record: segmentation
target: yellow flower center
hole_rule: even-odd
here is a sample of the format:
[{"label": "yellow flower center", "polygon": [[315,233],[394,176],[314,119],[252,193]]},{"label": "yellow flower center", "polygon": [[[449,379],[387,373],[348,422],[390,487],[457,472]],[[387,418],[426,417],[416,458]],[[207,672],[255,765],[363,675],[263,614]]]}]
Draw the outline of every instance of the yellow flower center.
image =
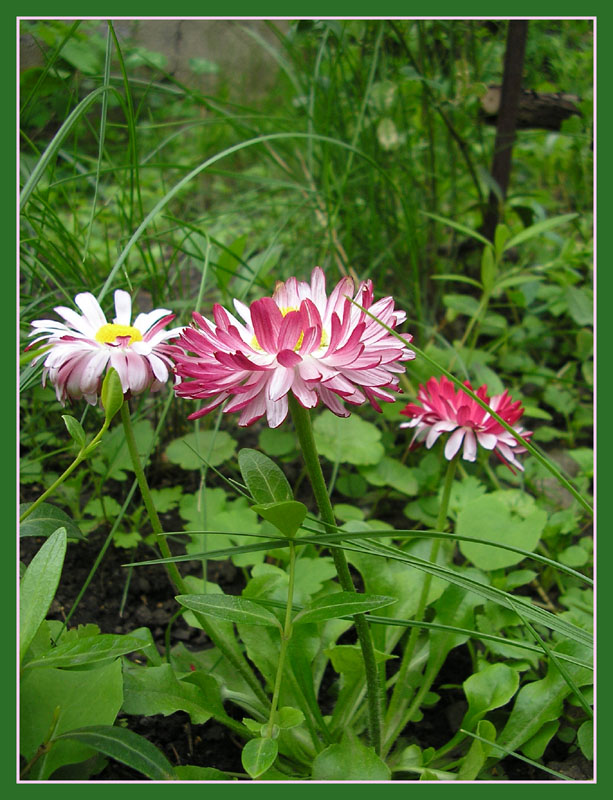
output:
[{"label": "yellow flower center", "polygon": [[142,334],[138,329],[132,326],[117,324],[113,323],[109,323],[102,326],[97,332],[95,336],[97,342],[110,344],[115,343],[117,337],[129,337],[128,345],[138,341],[142,341]]}]

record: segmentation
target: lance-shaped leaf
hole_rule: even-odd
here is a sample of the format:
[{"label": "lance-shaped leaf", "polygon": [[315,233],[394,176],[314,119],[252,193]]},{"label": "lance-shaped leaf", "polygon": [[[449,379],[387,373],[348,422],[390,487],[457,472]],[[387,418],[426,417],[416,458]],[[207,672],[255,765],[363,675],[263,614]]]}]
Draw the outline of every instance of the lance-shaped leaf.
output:
[{"label": "lance-shaped leaf", "polygon": [[62,415],[62,418],[66,426],[68,433],[78,446],[81,449],[84,445],[86,440],[86,436],[83,428],[79,421],[70,415]]},{"label": "lance-shaped leaf", "polygon": [[142,736],[128,729],[114,726],[102,725],[95,725],[72,730],[58,736],[55,740],[72,739],[89,746],[139,772],[151,780],[177,780],[172,766],[161,751]]},{"label": "lance-shaped leaf", "polygon": [[40,625],[43,621],[48,611],[58,586],[62,570],[67,541],[66,530],[62,527],[55,531],[42,546],[28,567],[21,581],[20,592],[20,659],[25,654]]},{"label": "lance-shaped leaf", "polygon": [[279,467],[269,458],[258,451],[248,448],[243,448],[238,455],[238,461],[241,474],[254,500],[260,504],[267,504],[293,500],[293,493],[286,477]]},{"label": "lance-shaped leaf", "polygon": [[[66,529],[67,538],[85,541],[85,537],[69,515],[61,509],[49,503],[42,502],[20,524],[19,537],[48,537],[61,527]],[[21,516],[33,504],[29,503],[22,503],[19,510]]]},{"label": "lance-shaped leaf", "polygon": [[101,634],[96,636],[89,636],[61,644],[35,659],[27,662],[23,668],[31,668],[37,666],[51,666],[57,668],[75,667],[107,660],[148,647],[151,643],[147,643],[136,637],[108,634]]},{"label": "lance-shaped leaf", "polygon": [[317,599],[300,611],[293,620],[293,624],[301,624],[307,622],[316,622],[361,613],[395,603],[397,599],[381,595],[370,595],[353,592],[339,592]]},{"label": "lance-shaped leaf", "polygon": [[289,538],[293,538],[305,519],[307,512],[307,508],[303,503],[294,500],[265,504],[260,504],[252,506],[252,510],[274,525],[279,531]]},{"label": "lance-shaped leaf", "polygon": [[277,627],[281,630],[281,625],[275,616],[269,611],[256,603],[238,596],[226,595],[180,595],[175,598],[181,605],[195,612],[232,622],[246,624]]}]

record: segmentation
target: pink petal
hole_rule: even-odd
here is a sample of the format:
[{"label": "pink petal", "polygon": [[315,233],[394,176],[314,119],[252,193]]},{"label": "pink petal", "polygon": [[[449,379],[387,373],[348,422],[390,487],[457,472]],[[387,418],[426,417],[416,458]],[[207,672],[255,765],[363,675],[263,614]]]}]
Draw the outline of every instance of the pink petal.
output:
[{"label": "pink petal", "polygon": [[303,326],[301,313],[298,311],[291,311],[286,314],[281,323],[277,343],[278,350],[293,350],[299,339]]},{"label": "pink petal", "polygon": [[340,417],[346,417],[350,416],[350,412],[345,408],[334,393],[321,386],[317,390],[324,404],[336,415]]},{"label": "pink petal", "polygon": [[270,353],[276,353],[278,350],[278,337],[283,319],[281,311],[271,298],[264,297],[251,304],[251,312],[254,331],[257,340],[261,348]]},{"label": "pink petal", "polygon": [[279,352],[277,356],[278,363],[285,367],[293,367],[302,362],[302,356],[292,350],[287,350],[287,349]]}]

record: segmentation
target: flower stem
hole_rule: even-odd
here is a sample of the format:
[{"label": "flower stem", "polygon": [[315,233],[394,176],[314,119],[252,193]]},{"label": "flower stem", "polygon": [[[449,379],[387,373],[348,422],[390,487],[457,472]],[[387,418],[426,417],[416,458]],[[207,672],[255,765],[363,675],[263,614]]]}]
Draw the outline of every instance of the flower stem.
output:
[{"label": "flower stem", "polygon": [[[405,712],[412,693],[407,690],[407,680],[420,631],[419,627],[415,626],[411,630],[408,643],[404,651],[394,690],[391,697],[386,722],[386,738],[384,751],[385,755],[393,745],[397,737],[408,722]],[[458,454],[448,463],[436,525],[436,531],[445,531],[451,489],[456,470]],[[418,623],[423,619],[433,576],[426,572],[414,618]],[[438,538],[433,540],[429,559],[431,563],[436,563],[442,539]]]},{"label": "flower stem", "polygon": [[284,664],[288,645],[292,635],[292,621],[293,599],[295,576],[295,565],[296,555],[294,542],[290,540],[289,545],[288,593],[284,625],[281,635],[281,644],[274,687],[268,726],[267,727],[267,736],[272,737],[275,718],[281,686]]},{"label": "flower stem", "polygon": [[[304,458],[306,468],[322,520],[326,524],[336,527],[336,522],[320,463],[314,439],[309,411],[301,406],[290,393],[289,398],[290,410]],[[373,641],[370,629],[364,614],[356,614],[353,618],[361,648],[365,667],[367,690],[369,729],[370,741],[378,755],[381,751],[381,722],[383,715],[382,709],[383,699],[381,693]],[[333,548],[332,553],[340,585],[344,591],[356,592],[343,549]]]},{"label": "flower stem", "polygon": [[[164,558],[171,558],[172,555],[165,537],[140,459],[131,420],[128,402],[126,399],[121,407],[121,416],[127,443],[136,477],[147,513],[153,530],[156,535],[159,549]],[[215,631],[203,615],[194,612],[196,619],[207,635],[219,650],[240,673],[261,702],[268,707],[268,698],[261,685],[245,660],[232,651]],[[170,580],[180,594],[186,594],[190,593],[175,563],[170,562],[164,565]]]}]

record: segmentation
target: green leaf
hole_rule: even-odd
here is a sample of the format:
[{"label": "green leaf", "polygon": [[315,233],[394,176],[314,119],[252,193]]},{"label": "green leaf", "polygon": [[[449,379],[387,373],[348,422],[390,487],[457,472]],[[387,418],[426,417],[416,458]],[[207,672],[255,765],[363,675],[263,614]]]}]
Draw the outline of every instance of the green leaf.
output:
[{"label": "green leaf", "polygon": [[[465,781],[474,781],[479,774],[492,750],[492,747],[477,739],[474,739],[467,753],[462,760],[462,764],[458,773],[457,779]],[[478,723],[476,731],[479,736],[494,742],[496,738],[496,729],[492,723],[487,720],[482,720]]]},{"label": "green leaf", "polygon": [[[51,504],[43,502],[21,523],[19,531],[20,537],[48,537],[60,527],[65,528],[68,539],[86,540],[86,538],[71,517],[64,511]],[[20,505],[20,516],[33,504],[25,503]]]},{"label": "green leaf", "polygon": [[[507,750],[516,750],[535,736],[545,724],[559,719],[562,713],[564,700],[572,691],[554,663],[550,661],[546,678],[528,683],[522,687],[518,694],[512,711],[503,730],[496,743]],[[589,654],[587,648],[565,638],[554,650],[585,659]],[[590,684],[593,676],[586,668],[566,663],[566,669],[577,686]]]},{"label": "green leaf", "polygon": [[290,706],[286,706],[279,709],[277,713],[277,723],[281,729],[290,729],[303,723],[305,718],[303,712],[299,709]]},{"label": "green leaf", "polygon": [[319,453],[332,462],[359,464],[376,464],[382,459],[385,453],[383,446],[380,441],[381,433],[377,427],[354,414],[347,418],[339,418],[327,410],[315,419],[313,427],[315,442]]},{"label": "green leaf", "polygon": [[504,251],[504,247],[511,235],[509,228],[503,224],[497,224],[494,237],[494,245],[496,254],[498,261]]},{"label": "green leaf", "polygon": [[[189,58],[188,63],[189,68],[196,74],[200,75],[207,74],[219,74],[220,69],[218,64],[207,59],[199,57],[192,58]],[[242,241],[246,239],[246,235],[241,237]]]},{"label": "green leaf", "polygon": [[50,666],[58,668],[74,667],[112,659],[131,652],[141,650],[148,645],[138,638],[125,635],[101,634],[96,636],[91,636],[59,644],[40,657],[26,663],[23,668],[30,668],[38,666]]},{"label": "green leaf", "polygon": [[225,431],[204,430],[188,434],[172,441],[164,451],[168,460],[186,470],[197,470],[206,464],[217,466],[233,457],[237,442]]},{"label": "green leaf", "polygon": [[305,519],[308,509],[303,503],[294,500],[280,502],[256,505],[252,506],[252,510],[257,513],[272,524],[282,533],[289,538],[293,538]]},{"label": "green leaf", "polygon": [[535,406],[526,405],[524,408],[523,415],[532,418],[537,419],[552,420],[552,417],[550,413]]},{"label": "green leaf", "polygon": [[124,401],[124,395],[120,379],[118,374],[114,368],[110,368],[107,372],[102,385],[101,394],[101,402],[105,412],[105,420],[108,424],[121,408]]},{"label": "green leaf", "polygon": [[502,663],[497,663],[488,666],[479,672],[475,673],[463,682],[463,687],[469,706],[468,710],[462,722],[461,727],[469,730],[490,711],[506,704],[517,692],[519,685],[519,676],[517,671]]},{"label": "green leaf", "polygon": [[[109,478],[120,481],[127,480],[127,471],[133,472],[133,465],[122,425],[116,427],[104,436],[91,462],[93,470],[107,479]],[[143,462],[150,451],[153,443],[154,433],[151,423],[144,418],[133,423],[133,430],[137,445],[137,449],[140,457]]]},{"label": "green leaf", "polygon": [[[348,552],[347,557],[350,563],[359,570],[364,580],[365,593],[396,597],[398,603],[392,607],[382,608],[382,615],[409,619],[415,615],[425,580],[424,573],[396,560],[389,560],[380,556]],[[390,652],[403,634],[402,629],[389,626],[373,625],[373,636],[375,636],[375,645]],[[431,543],[424,539],[410,542],[403,549],[408,555],[428,560],[431,550]],[[428,604],[434,602],[443,592],[447,584],[439,578],[435,577],[431,580],[427,600]],[[445,557],[444,548],[440,548],[438,561],[444,562]]]},{"label": "green leaf", "polygon": [[555,217],[541,221],[525,229],[508,240],[504,246],[505,251],[510,249],[526,241],[576,218],[579,214],[573,213]]},{"label": "green leaf", "polygon": [[450,274],[441,274],[432,276],[432,280],[449,280],[451,281],[467,283],[475,287],[480,290],[483,288],[480,282],[467,276]]},{"label": "green leaf", "polygon": [[[530,551],[536,548],[547,519],[546,511],[535,509],[524,518],[510,510],[508,506],[501,498],[501,493],[495,492],[483,496],[466,505],[458,514],[456,530],[459,535],[478,538],[494,542],[500,542]],[[494,570],[512,566],[523,560],[524,556],[491,546],[468,542],[459,542],[459,548],[463,555],[480,569]]]},{"label": "green leaf", "polygon": [[577,740],[582,753],[587,760],[593,760],[594,754],[593,752],[594,748],[593,720],[586,720],[580,727],[577,733]]},{"label": "green leaf", "polygon": [[129,714],[152,716],[156,714],[169,715],[181,710],[188,713],[193,724],[203,724],[213,717],[219,718],[225,716],[218,684],[213,676],[200,673],[208,683],[203,687],[184,680],[179,680],[170,664],[165,663],[156,667],[143,667],[124,670],[124,711]]},{"label": "green leaf", "polygon": [[87,75],[91,75],[100,74],[102,67],[102,61],[100,51],[93,47],[91,42],[72,38],[64,43],[61,52],[61,57],[67,61],[74,67]]},{"label": "green leaf", "polygon": [[294,452],[297,446],[294,433],[289,430],[265,428],[260,432],[258,439],[259,448],[270,456],[278,457],[288,455]]},{"label": "green leaf", "polygon": [[[48,734],[54,718],[58,714],[54,736],[89,725],[112,725],[122,705],[123,698],[122,663],[117,659],[107,664],[87,670],[68,670],[40,667],[27,670],[23,673],[20,690],[20,752],[28,762],[32,758]],[[92,748],[76,741],[57,741],[52,748],[38,760],[28,775],[31,780],[46,780],[59,766],[82,762],[95,754]]]},{"label": "green leaf", "polygon": [[241,756],[241,761],[244,768],[251,777],[255,779],[259,777],[271,767],[277,757],[278,749],[277,741],[270,738],[258,738],[248,741],[243,750]]},{"label": "green leaf", "polygon": [[207,767],[203,767],[192,765],[181,765],[174,767],[174,773],[179,780],[186,781],[231,781],[231,776],[226,773],[215,768]]},{"label": "green leaf", "polygon": [[279,621],[271,612],[254,602],[232,595],[180,595],[175,598],[180,604],[193,611],[232,622],[253,625],[260,625],[281,628]]},{"label": "green leaf", "polygon": [[535,760],[542,757],[548,744],[556,733],[560,725],[560,720],[551,720],[543,725],[536,734],[521,746],[521,752],[528,757]]},{"label": "green leaf", "polygon": [[152,498],[156,509],[158,513],[165,513],[171,510],[177,506],[182,497],[182,486],[173,486],[160,489],[151,489]]},{"label": "green leaf", "polygon": [[340,743],[330,745],[317,755],[312,764],[312,779],[324,781],[390,781],[391,773],[385,762],[375,752],[374,748],[363,745],[351,730],[347,728]]},{"label": "green leaf", "polygon": [[318,599],[311,603],[298,613],[294,619],[293,624],[303,624],[307,622],[319,622],[324,620],[362,613],[396,603],[396,598],[385,596],[360,594],[356,592],[349,592],[341,591]]},{"label": "green leaf", "polygon": [[476,231],[454,221],[432,213],[421,211],[421,213],[467,235],[477,240],[486,245],[491,246],[491,242],[479,233]]},{"label": "green leaf", "polygon": [[65,528],[59,528],[46,541],[34,557],[28,567],[20,585],[20,660],[24,656],[40,625],[43,621],[53,600],[60,579],[66,550],[67,540]]},{"label": "green leaf", "polygon": [[142,736],[128,729],[111,725],[95,725],[72,730],[55,737],[54,741],[69,739],[91,747],[139,772],[151,780],[176,780],[173,767],[161,751]]},{"label": "green leaf", "polygon": [[69,415],[62,415],[62,418],[71,437],[73,439],[80,449],[84,446],[86,439],[85,431],[79,421],[75,418]]},{"label": "green leaf", "polygon": [[479,308],[479,303],[473,296],[465,294],[446,294],[443,298],[443,302],[445,306],[455,312],[466,316],[473,317],[476,315]]},{"label": "green leaf", "polygon": [[558,558],[560,562],[568,566],[575,568],[583,566],[589,561],[590,555],[584,548],[578,545],[571,545],[558,554]]},{"label": "green leaf", "polygon": [[581,289],[574,286],[567,286],[565,290],[565,296],[568,306],[568,310],[570,315],[579,326],[593,325],[594,321],[594,307],[593,300],[589,292],[585,289]]},{"label": "green leaf", "polygon": [[262,505],[293,500],[293,493],[288,481],[281,469],[268,457],[256,450],[248,448],[244,448],[239,451],[238,461],[241,474],[252,496],[256,502]]},{"label": "green leaf", "polygon": [[366,479],[370,483],[376,486],[389,486],[407,495],[413,496],[417,494],[418,490],[418,484],[414,469],[408,467],[395,459],[385,456],[376,465],[363,468],[359,471]]},{"label": "green leaf", "polygon": [[491,247],[484,247],[481,260],[481,280],[484,292],[488,294],[492,291],[496,276],[496,265],[493,251]]}]

